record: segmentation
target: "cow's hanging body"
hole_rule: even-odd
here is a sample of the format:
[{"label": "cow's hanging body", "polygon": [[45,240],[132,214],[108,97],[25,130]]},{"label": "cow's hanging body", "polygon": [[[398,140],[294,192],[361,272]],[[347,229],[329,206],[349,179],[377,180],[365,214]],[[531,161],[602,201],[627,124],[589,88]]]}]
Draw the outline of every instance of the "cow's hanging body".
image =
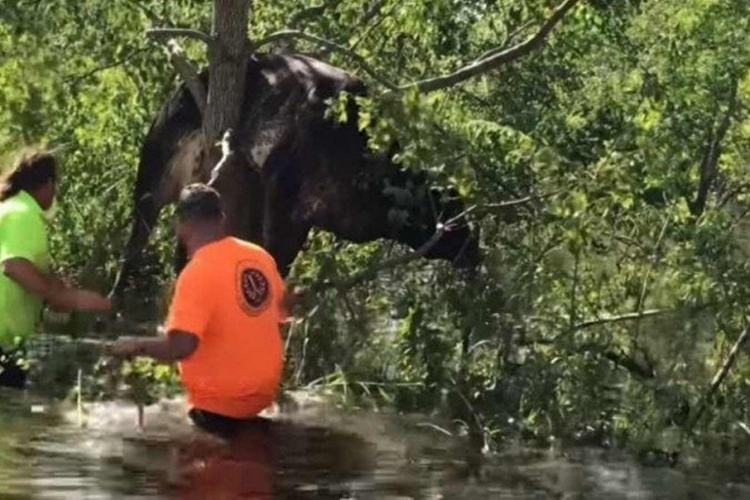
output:
[{"label": "cow's hanging body", "polygon": [[[244,101],[241,123],[232,136],[236,158],[221,171],[214,184],[224,198],[229,233],[263,244],[275,258],[282,274],[286,275],[312,227],[322,228],[349,242],[365,242],[387,237],[418,249],[434,235],[436,223],[460,214],[464,207],[453,192],[441,192],[428,186],[425,175],[400,168],[384,156],[373,156],[367,147],[367,136],[358,129],[356,106],[353,99],[349,101],[347,122],[339,123],[325,117],[326,100],[344,91],[354,95],[364,95],[365,88],[362,82],[341,70],[309,57],[300,55],[254,55],[249,62]],[[113,289],[113,295],[121,295],[134,271],[162,207],[175,201],[181,189],[190,182],[208,180],[211,171],[203,171],[201,121],[199,110],[184,84],[166,103],[149,130],[142,149],[134,194],[134,218],[121,269]],[[479,259],[476,233],[464,223],[447,233],[425,254],[426,258],[448,259],[461,266],[475,266]],[[394,187],[396,192],[407,193],[406,197],[393,195]]]}]

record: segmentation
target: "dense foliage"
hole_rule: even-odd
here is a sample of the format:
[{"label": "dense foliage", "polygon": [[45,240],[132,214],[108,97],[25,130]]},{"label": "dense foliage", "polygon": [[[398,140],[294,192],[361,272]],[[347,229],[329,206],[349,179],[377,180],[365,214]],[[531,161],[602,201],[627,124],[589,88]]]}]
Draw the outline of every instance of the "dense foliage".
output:
[{"label": "dense foliage", "polygon": [[[750,121],[744,111],[750,96],[750,3],[746,0],[592,0],[580,3],[555,29],[543,50],[458,85],[434,92],[385,92],[384,79],[397,86],[455,70],[489,50],[511,45],[533,34],[556,4],[549,0],[255,0],[250,33],[255,40],[288,27],[312,33],[353,51],[368,63],[367,71],[345,52],[327,52],[307,41],[284,41],[285,49],[310,51],[365,78],[373,96],[362,104],[361,125],[371,132],[374,149],[397,137],[404,148],[397,160],[410,167],[428,170],[438,182],[457,184],[481,225],[484,262],[479,272],[465,276],[446,265],[416,260],[345,291],[331,290],[309,299],[306,316],[288,330],[288,385],[325,386],[353,402],[415,410],[440,411],[489,436],[584,437],[668,450],[698,436],[740,447],[749,442],[744,430],[750,393],[750,361],[741,354],[696,423],[694,418],[712,379],[747,324],[750,272],[747,262]],[[0,12],[0,151],[9,161],[20,146],[44,141],[63,150],[66,171],[53,244],[57,267],[103,289],[112,282],[126,234],[139,145],[157,109],[178,80],[161,48],[143,35],[156,18],[171,26],[210,28],[210,2],[139,0],[1,1]],[[405,251],[390,244],[350,245],[318,232],[295,264],[292,280],[303,285],[352,274]],[[149,250],[154,266],[144,271],[153,298],[170,278],[170,225],[164,224]],[[184,42],[195,61],[206,59],[199,42]],[[501,203],[526,198],[525,202],[508,206]]]}]

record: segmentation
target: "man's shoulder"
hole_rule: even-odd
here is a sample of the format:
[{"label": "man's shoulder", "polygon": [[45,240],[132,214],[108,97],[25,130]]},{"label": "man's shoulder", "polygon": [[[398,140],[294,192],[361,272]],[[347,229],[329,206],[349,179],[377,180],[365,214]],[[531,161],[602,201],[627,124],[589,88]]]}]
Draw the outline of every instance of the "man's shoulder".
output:
[{"label": "man's shoulder", "polygon": [[236,261],[244,261],[246,260],[253,261],[270,270],[277,270],[277,264],[275,259],[272,254],[260,245],[247,241],[236,238],[233,238],[233,243],[236,249],[235,257]]},{"label": "man's shoulder", "polygon": [[249,255],[254,255],[261,256],[273,259],[272,255],[263,247],[255,243],[237,238],[232,237],[231,240],[233,244],[238,250],[241,253]]},{"label": "man's shoulder", "polygon": [[19,199],[15,197],[0,203],[0,224],[4,225],[15,224],[21,224],[25,226],[43,222],[37,211],[33,207]]}]

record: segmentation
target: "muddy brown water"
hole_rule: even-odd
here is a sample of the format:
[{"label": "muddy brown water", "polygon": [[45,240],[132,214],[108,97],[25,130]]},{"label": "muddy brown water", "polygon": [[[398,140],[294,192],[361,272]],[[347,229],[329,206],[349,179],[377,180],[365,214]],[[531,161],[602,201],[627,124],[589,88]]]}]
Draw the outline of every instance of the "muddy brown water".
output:
[{"label": "muddy brown water", "polygon": [[458,438],[450,437],[430,426],[426,417],[341,410],[313,398],[298,394],[294,409],[274,413],[267,424],[249,426],[232,444],[214,440],[194,430],[185,417],[183,401],[162,402],[146,409],[145,428],[139,431],[135,424],[137,412],[132,403],[116,402],[87,405],[81,419],[75,407],[51,404],[40,397],[0,390],[0,499],[271,499],[550,499],[725,499],[750,498],[750,482],[743,481],[744,474],[715,462],[684,467],[645,467],[622,453],[585,448],[563,450],[536,450],[510,445],[494,455],[480,459]]}]

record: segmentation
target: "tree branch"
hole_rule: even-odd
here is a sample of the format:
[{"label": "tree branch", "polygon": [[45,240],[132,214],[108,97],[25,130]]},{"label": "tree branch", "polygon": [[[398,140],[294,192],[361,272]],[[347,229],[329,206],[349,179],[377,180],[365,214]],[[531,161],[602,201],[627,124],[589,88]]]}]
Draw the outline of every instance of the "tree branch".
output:
[{"label": "tree branch", "polygon": [[710,189],[713,184],[716,177],[718,162],[721,152],[721,144],[725,138],[733,118],[738,107],[738,80],[736,77],[732,83],[728,106],[727,110],[715,132],[712,130],[709,135],[709,140],[701,164],[699,185],[695,200],[689,203],[690,212],[695,216],[701,215],[704,211]]},{"label": "tree branch", "polygon": [[617,366],[623,368],[636,377],[644,380],[653,379],[655,374],[652,366],[644,366],[631,357],[619,352],[609,351],[603,351],[602,356],[609,360]]},{"label": "tree branch", "polygon": [[[626,370],[634,376],[643,380],[652,379],[656,376],[653,366],[649,363],[645,365],[639,362],[634,358],[621,351],[608,350],[592,342],[574,346],[574,349],[578,352],[586,352],[598,355],[610,361],[617,366]],[[542,339],[543,340],[527,341],[521,343],[522,346],[539,345],[545,346],[554,344],[554,340]]]},{"label": "tree branch", "polygon": [[[445,226],[440,226],[429,240],[415,251],[408,254],[391,259],[382,263],[381,265],[367,269],[348,278],[340,281],[325,282],[321,285],[323,289],[330,288],[334,288],[340,291],[347,290],[364,282],[375,277],[379,273],[385,270],[397,267],[408,263],[424,256],[438,243],[446,231]],[[320,289],[315,290],[320,292]]]},{"label": "tree branch", "polygon": [[491,210],[500,210],[531,202],[553,197],[561,193],[561,191],[554,191],[549,193],[537,195],[530,195],[523,198],[501,202],[479,205],[475,208],[480,211],[485,210],[493,211]]},{"label": "tree branch", "polygon": [[140,1],[132,0],[123,0],[132,8],[141,11],[151,22],[156,23],[162,23],[162,18],[147,6]]},{"label": "tree branch", "polygon": [[558,6],[535,34],[527,40],[507,49],[494,53],[484,59],[480,59],[448,75],[431,78],[403,85],[398,88],[399,92],[417,87],[421,92],[430,92],[452,86],[487,72],[503,65],[508,64],[542,47],[547,37],[553,29],[578,2],[578,0],[566,0]]},{"label": "tree branch", "polygon": [[646,317],[656,316],[672,312],[670,309],[655,309],[651,310],[645,310],[640,312],[628,313],[620,315],[589,319],[578,323],[573,326],[573,330],[577,331],[595,326],[599,326],[604,324],[608,324],[634,320],[639,320]]},{"label": "tree branch", "polygon": [[348,48],[318,36],[297,30],[284,30],[273,33],[255,43],[256,50],[265,45],[274,44],[282,41],[294,39],[300,39],[315,43],[325,48],[339,53],[350,58],[359,64],[365,72],[377,81],[393,91],[397,90],[397,86],[378,74],[367,62],[363,57]]},{"label": "tree branch", "polygon": [[204,115],[207,101],[207,95],[205,86],[201,80],[196,66],[190,61],[178,43],[173,39],[168,39],[164,44],[171,63],[185,83],[198,107],[201,117]]},{"label": "tree branch", "polygon": [[183,37],[195,39],[210,45],[216,42],[215,38],[208,34],[199,30],[194,29],[176,28],[153,28],[146,31],[147,35],[156,40],[160,40],[169,39],[177,37]]},{"label": "tree branch", "polygon": [[379,14],[382,8],[386,2],[386,0],[377,0],[364,14],[358,22],[358,26],[363,26],[370,22],[373,18]]},{"label": "tree branch", "polygon": [[750,327],[747,326],[735,343],[724,362],[713,378],[712,382],[697,408],[692,414],[687,424],[687,429],[690,433],[701,417],[711,399],[728,374],[735,362],[739,351],[746,342],[750,336]]},{"label": "tree branch", "polygon": [[[215,42],[212,36],[198,30],[174,28],[156,28],[145,31],[148,37],[164,45],[171,63],[185,83],[194,99],[202,117],[204,113],[207,101],[207,95],[205,87],[201,81],[196,67],[187,57],[179,44],[174,40],[173,36],[185,36],[203,41],[210,45]],[[143,13],[153,23],[163,23],[166,21],[142,3],[132,0],[124,0],[130,7]]]},{"label": "tree branch", "polygon": [[479,62],[495,55],[505,50],[504,46],[511,42],[522,32],[528,28],[533,24],[533,21],[529,21],[508,34],[500,47],[495,47],[487,51],[474,60],[474,62]]},{"label": "tree branch", "polygon": [[318,292],[333,288],[340,291],[345,291],[366,281],[375,277],[379,272],[400,266],[415,260],[424,256],[439,242],[443,235],[451,230],[454,224],[471,211],[467,210],[444,223],[438,223],[435,232],[430,239],[413,252],[388,260],[377,266],[371,267],[344,280],[326,281],[317,286],[313,286],[310,291]]},{"label": "tree branch", "polygon": [[133,59],[133,58],[149,49],[148,47],[142,47],[144,48],[137,49],[131,52],[122,58],[116,61],[96,67],[90,70],[77,75],[71,75],[64,79],[64,84],[73,86],[82,81],[102,71],[123,65]]},{"label": "tree branch", "polygon": [[[394,3],[392,8],[385,12],[381,12],[386,0],[378,0],[363,16],[356,24],[359,31],[356,37],[350,36],[350,40],[354,40],[351,44],[351,50],[353,50],[368,37],[371,32],[376,28],[394,11],[398,4]],[[370,24],[369,23],[378,16],[378,18],[374,23]],[[365,25],[367,25],[367,29],[361,30]]]}]

